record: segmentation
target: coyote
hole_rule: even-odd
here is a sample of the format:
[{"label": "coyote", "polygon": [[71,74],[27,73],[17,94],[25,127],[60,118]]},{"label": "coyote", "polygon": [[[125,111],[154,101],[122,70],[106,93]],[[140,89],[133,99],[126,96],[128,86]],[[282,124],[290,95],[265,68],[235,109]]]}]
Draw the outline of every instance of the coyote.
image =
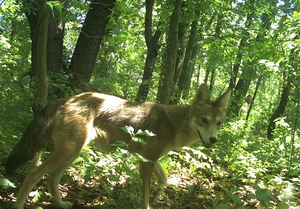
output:
[{"label": "coyote", "polygon": [[[203,83],[197,91],[191,105],[181,106],[165,105],[147,102],[141,103],[135,103],[113,96],[100,93],[83,93],[64,99],[57,100],[45,107],[28,125],[21,139],[11,153],[6,164],[6,174],[12,174],[19,167],[27,161],[33,159],[36,153],[40,151],[49,141],[54,141],[55,147],[50,156],[39,166],[28,172],[27,176],[18,194],[14,208],[22,209],[29,193],[38,182],[45,174],[49,173],[47,180],[48,188],[57,207],[66,209],[72,207],[72,203],[62,201],[59,190],[58,185],[63,174],[67,168],[80,154],[84,148],[90,141],[94,141],[97,148],[104,153],[116,149],[115,144],[124,141],[130,153],[137,153],[150,161],[140,161],[140,176],[142,180],[141,192],[142,198],[141,208],[149,208],[149,202],[150,184],[152,173],[157,177],[158,182],[152,202],[156,202],[163,192],[166,184],[167,177],[158,160],[170,151],[193,143],[200,140],[206,148],[210,148],[217,140],[217,133],[225,116],[228,103],[231,93],[230,89],[214,101],[210,100],[208,87]],[[126,126],[130,126],[137,130],[150,130],[155,136],[143,136],[144,143],[135,142],[130,135],[120,128]]]}]

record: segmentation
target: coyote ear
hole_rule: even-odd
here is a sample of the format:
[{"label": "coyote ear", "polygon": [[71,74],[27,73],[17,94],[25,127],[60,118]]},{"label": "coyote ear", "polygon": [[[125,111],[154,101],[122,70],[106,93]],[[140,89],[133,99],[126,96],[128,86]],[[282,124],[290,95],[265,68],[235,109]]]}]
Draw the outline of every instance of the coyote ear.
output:
[{"label": "coyote ear", "polygon": [[225,112],[228,106],[229,101],[231,94],[231,89],[228,90],[214,102],[216,106],[224,110]]},{"label": "coyote ear", "polygon": [[193,101],[192,105],[202,105],[206,103],[210,103],[210,97],[208,88],[206,84],[202,84],[197,91]]}]

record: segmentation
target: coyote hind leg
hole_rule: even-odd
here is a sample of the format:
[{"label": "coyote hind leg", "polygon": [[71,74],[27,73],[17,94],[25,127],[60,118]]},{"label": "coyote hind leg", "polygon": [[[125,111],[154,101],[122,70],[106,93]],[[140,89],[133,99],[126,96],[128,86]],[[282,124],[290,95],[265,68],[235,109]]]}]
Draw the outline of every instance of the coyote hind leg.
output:
[{"label": "coyote hind leg", "polygon": [[53,201],[56,207],[61,208],[72,208],[72,203],[67,201],[62,201],[58,186],[63,174],[64,174],[65,170],[70,166],[72,162],[75,158],[71,161],[70,161],[62,166],[51,172],[47,178],[47,182],[48,188],[49,191],[52,196]]},{"label": "coyote hind leg", "polygon": [[[22,209],[27,197],[29,193],[42,177],[46,174],[56,169],[53,174],[55,178],[53,176],[51,182],[55,182],[59,179],[59,174],[63,173],[63,167],[68,166],[66,165],[70,163],[81,153],[82,146],[71,146],[67,142],[58,146],[52,153],[46,161],[38,167],[28,172],[27,176],[17,196],[17,202],[13,207],[17,209]],[[71,205],[68,203],[63,203],[59,206],[64,209],[71,208]],[[55,187],[50,188],[55,191]],[[63,166],[60,171],[60,167]]]}]

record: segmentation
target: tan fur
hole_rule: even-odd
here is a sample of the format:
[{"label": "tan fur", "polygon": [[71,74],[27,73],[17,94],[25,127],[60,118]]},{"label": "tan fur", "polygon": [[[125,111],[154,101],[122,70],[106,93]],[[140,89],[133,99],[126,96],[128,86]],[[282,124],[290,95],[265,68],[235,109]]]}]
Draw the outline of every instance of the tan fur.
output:
[{"label": "tan fur", "polygon": [[[53,114],[53,122],[48,124],[47,132],[49,131],[55,144],[55,149],[47,160],[38,167],[28,172],[28,174],[22,187],[19,192],[15,208],[21,209],[29,193],[37,182],[47,173],[50,173],[48,180],[48,186],[57,207],[64,208],[72,208],[72,203],[62,201],[59,193],[58,186],[59,181],[65,170],[82,151],[85,146],[91,141],[94,141],[96,146],[103,152],[108,152],[114,150],[116,146],[109,146],[116,143],[118,139],[128,143],[128,150],[132,153],[138,153],[144,157],[154,162],[140,162],[140,175],[143,183],[142,192],[143,202],[141,208],[149,208],[150,181],[153,172],[158,180],[158,185],[153,200],[156,201],[163,192],[167,177],[158,161],[160,157],[166,154],[173,149],[178,149],[183,146],[192,144],[194,142],[201,140],[205,147],[211,147],[217,140],[217,133],[224,118],[230,94],[230,89],[214,102],[210,101],[207,85],[201,85],[198,90],[191,106],[171,106],[145,102],[146,103],[135,103],[127,101],[117,97],[98,93],[83,93],[69,98],[64,101],[60,101],[60,105],[48,105],[48,109],[54,106],[57,108],[57,114]],[[146,136],[143,138],[147,145],[132,141],[131,136],[120,129],[125,126],[131,126],[136,130],[148,130],[154,133],[156,136]],[[14,162],[14,155],[9,161]],[[40,116],[40,120],[44,117]]]}]

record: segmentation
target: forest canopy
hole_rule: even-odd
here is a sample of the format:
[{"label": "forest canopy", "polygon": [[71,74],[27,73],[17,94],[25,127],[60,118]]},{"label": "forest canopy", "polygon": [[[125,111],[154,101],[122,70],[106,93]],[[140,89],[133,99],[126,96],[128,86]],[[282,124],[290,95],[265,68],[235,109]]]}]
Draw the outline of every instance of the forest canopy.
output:
[{"label": "forest canopy", "polygon": [[[166,193],[158,203],[157,208],[292,208],[300,204],[300,151],[299,126],[300,42],[300,2],[296,0],[207,0],[203,1],[183,0],[135,0],[45,1],[25,0],[15,1],[0,1],[0,97],[1,101],[0,142],[0,173],[4,172],[4,163],[29,122],[48,102],[83,92],[93,91],[116,95],[134,102],[154,102],[169,105],[185,105],[191,103],[197,89],[203,83],[208,84],[211,95],[216,98],[231,87],[232,91],[226,122],[220,132],[219,141],[211,150],[205,149],[198,144],[172,152],[162,159],[162,165],[172,180],[168,181]],[[102,154],[89,147],[65,174],[61,183],[65,188],[75,191],[65,198],[73,199],[78,207],[88,207],[87,202],[96,206],[133,207],[136,199],[134,183],[139,173],[131,165],[136,159],[121,152],[112,155]],[[0,174],[1,186],[6,189],[0,192],[1,206],[8,208],[19,185],[23,181],[27,166],[21,169],[17,177],[9,180]],[[44,208],[51,208],[46,203],[49,197],[42,183],[28,203],[37,202]],[[47,156],[51,148],[47,148],[43,156]],[[126,163],[120,163],[120,157],[126,159]],[[122,201],[119,196],[131,201]],[[93,191],[89,185],[95,186]],[[100,169],[99,162],[103,165]]]}]

